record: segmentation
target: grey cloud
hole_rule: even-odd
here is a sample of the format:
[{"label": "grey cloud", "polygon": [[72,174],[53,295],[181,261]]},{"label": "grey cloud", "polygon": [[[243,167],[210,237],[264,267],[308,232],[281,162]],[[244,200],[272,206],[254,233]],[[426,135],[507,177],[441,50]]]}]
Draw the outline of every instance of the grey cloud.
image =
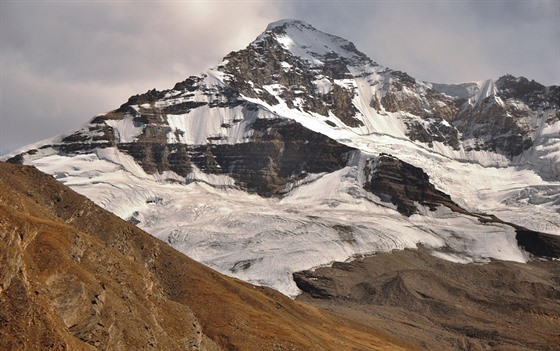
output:
[{"label": "grey cloud", "polygon": [[[148,75],[160,80],[162,76],[176,76],[189,70],[193,74],[219,61],[224,54],[224,49],[234,50],[230,43],[247,45],[246,34],[249,27],[255,33],[266,25],[270,20],[254,18],[250,23],[240,16],[242,11],[252,12],[263,6],[258,4],[241,8],[225,3],[210,3],[203,5],[199,3],[168,2],[158,3],[147,2],[133,3],[52,2],[40,3],[10,3],[3,15],[3,35],[6,39],[3,45],[3,54],[14,60],[24,60],[33,74],[76,82],[103,81],[111,84],[136,80],[145,81]],[[240,35],[246,40],[240,41]],[[222,13],[213,10],[221,9]]]}]

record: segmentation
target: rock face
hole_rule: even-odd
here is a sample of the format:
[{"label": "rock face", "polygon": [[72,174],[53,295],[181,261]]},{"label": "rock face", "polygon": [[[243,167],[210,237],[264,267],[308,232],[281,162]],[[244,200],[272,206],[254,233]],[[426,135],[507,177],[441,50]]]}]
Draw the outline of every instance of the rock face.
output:
[{"label": "rock face", "polygon": [[250,142],[233,145],[213,145],[205,149],[207,157],[199,158],[198,167],[205,171],[220,174],[227,174],[231,176],[244,188],[264,196],[280,195],[286,192],[288,184],[304,178],[310,173],[332,172],[345,166],[348,161],[352,149],[336,142],[320,134],[314,133],[294,122],[279,119],[256,121],[253,125],[254,132]]},{"label": "rock face", "polygon": [[[453,125],[461,134],[467,150],[491,150],[512,157],[520,154],[533,146],[534,133],[540,126],[557,122],[559,118],[559,90],[557,86],[547,87],[523,77],[517,78],[507,74],[496,81],[486,81],[480,85],[479,91],[476,96],[472,96],[458,109],[458,113],[452,119]],[[455,91],[459,96],[464,95],[459,91]],[[441,91],[446,87],[438,86]]]},{"label": "rock face", "polygon": [[[338,117],[342,122],[351,127],[358,127],[364,124],[355,117],[359,112],[352,103],[354,95],[353,89],[340,85],[332,84],[333,80],[351,79],[353,76],[349,70],[348,65],[373,64],[364,54],[356,50],[353,44],[337,37],[329,36],[329,38],[338,44],[344,52],[344,56],[331,52],[315,55],[314,59],[322,61],[322,65],[310,65],[309,61],[303,60],[288,51],[279,38],[289,38],[289,30],[295,28],[313,34],[324,35],[309,25],[298,21],[294,21],[272,27],[247,48],[230,54],[223,59],[228,63],[223,66],[223,71],[231,74],[232,86],[239,89],[239,93],[250,97],[259,98],[271,105],[276,105],[281,102],[275,97],[280,98],[285,101],[288,107],[328,116],[329,111]],[[323,79],[330,85],[330,89],[323,90],[317,89],[317,82]]]},{"label": "rock face", "polygon": [[94,350],[102,349],[121,350],[352,350],[405,350],[395,339],[387,341],[385,335],[374,329],[349,320],[341,322],[339,317],[294,302],[271,289],[253,286],[224,276],[190,259],[139,229],[103,210],[34,168],[12,165],[1,162],[0,167],[0,290],[0,348],[4,350],[42,350],[51,349]]},{"label": "rock face", "polygon": [[529,81],[526,77],[515,77],[511,75],[505,75],[498,79],[495,83],[498,93],[502,99],[506,101],[512,99],[514,99],[522,102],[532,109],[537,109],[541,108],[545,109],[558,107],[560,98],[560,88],[557,86],[546,87],[539,83],[533,80]]},{"label": "rock face", "polygon": [[538,257],[560,259],[560,238],[557,236],[543,233],[539,233],[523,228],[517,228],[516,233],[516,239],[520,247],[523,247],[527,251]]},{"label": "rock face", "polygon": [[364,188],[384,200],[392,203],[397,206],[397,210],[405,216],[409,216],[418,212],[418,208],[416,204],[429,207],[432,210],[441,205],[462,213],[466,212],[453,202],[450,196],[438,190],[430,183],[428,175],[420,168],[413,166],[390,155],[382,154],[376,160],[370,160],[364,170],[366,178]]}]

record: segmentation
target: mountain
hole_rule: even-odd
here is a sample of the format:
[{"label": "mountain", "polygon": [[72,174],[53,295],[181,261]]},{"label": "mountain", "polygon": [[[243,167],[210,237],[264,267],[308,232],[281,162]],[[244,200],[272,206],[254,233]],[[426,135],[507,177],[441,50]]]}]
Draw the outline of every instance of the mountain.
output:
[{"label": "mountain", "polygon": [[253,286],[222,275],[192,260],[134,226],[122,220],[32,167],[0,163],[0,349],[5,350],[332,350],[402,350],[415,348],[371,327],[293,301],[271,289]]},{"label": "mountain", "polygon": [[495,80],[457,84],[439,84],[419,81],[405,73],[382,66],[361,53],[350,41],[322,32],[299,20],[285,20],[273,23],[245,49],[228,54],[221,63],[197,76],[192,76],[163,91],[152,90],[132,97],[115,110],[95,117],[80,129],[30,146],[8,157],[10,162],[34,165],[108,210],[142,228],[186,254],[226,274],[294,296],[301,292],[292,279],[292,273],[364,255],[425,245],[436,257],[463,263],[496,260],[526,262],[534,256],[558,257],[560,226],[560,122],[558,86],[546,87],[522,77],[505,76]]}]

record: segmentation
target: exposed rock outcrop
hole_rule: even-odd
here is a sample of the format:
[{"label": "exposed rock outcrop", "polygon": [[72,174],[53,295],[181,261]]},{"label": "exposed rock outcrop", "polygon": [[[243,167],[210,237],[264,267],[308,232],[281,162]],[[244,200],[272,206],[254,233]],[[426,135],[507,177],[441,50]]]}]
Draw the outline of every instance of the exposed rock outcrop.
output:
[{"label": "exposed rock outcrop", "polygon": [[385,154],[381,154],[379,158],[370,160],[364,170],[366,177],[365,189],[380,197],[381,199],[392,203],[397,206],[397,210],[404,215],[409,216],[418,212],[417,205],[426,206],[434,210],[437,206],[443,205],[457,212],[466,212],[451,200],[450,196],[438,190],[430,183],[428,175],[420,168],[413,166],[390,155]]},{"label": "exposed rock outcrop", "polygon": [[236,145],[212,145],[208,148],[217,167],[210,170],[206,164],[197,164],[201,168],[210,172],[227,174],[236,179],[236,183],[246,189],[264,196],[280,195],[287,190],[286,186],[290,183],[304,178],[310,173],[332,172],[345,166],[350,158],[349,153],[353,150],[321,134],[315,133],[294,122],[279,119],[277,120],[257,120],[252,127],[254,132],[250,142]]}]

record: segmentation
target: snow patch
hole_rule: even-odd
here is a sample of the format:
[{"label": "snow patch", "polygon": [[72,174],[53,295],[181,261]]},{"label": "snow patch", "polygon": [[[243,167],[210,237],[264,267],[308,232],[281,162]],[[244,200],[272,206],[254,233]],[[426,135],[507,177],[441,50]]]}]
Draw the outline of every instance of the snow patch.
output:
[{"label": "snow patch", "polygon": [[106,124],[113,128],[115,134],[116,142],[125,143],[129,143],[135,141],[138,136],[142,134],[144,128],[144,124],[138,121],[134,121],[133,117],[129,115],[125,115],[123,118],[114,120],[110,119],[105,121]]}]

